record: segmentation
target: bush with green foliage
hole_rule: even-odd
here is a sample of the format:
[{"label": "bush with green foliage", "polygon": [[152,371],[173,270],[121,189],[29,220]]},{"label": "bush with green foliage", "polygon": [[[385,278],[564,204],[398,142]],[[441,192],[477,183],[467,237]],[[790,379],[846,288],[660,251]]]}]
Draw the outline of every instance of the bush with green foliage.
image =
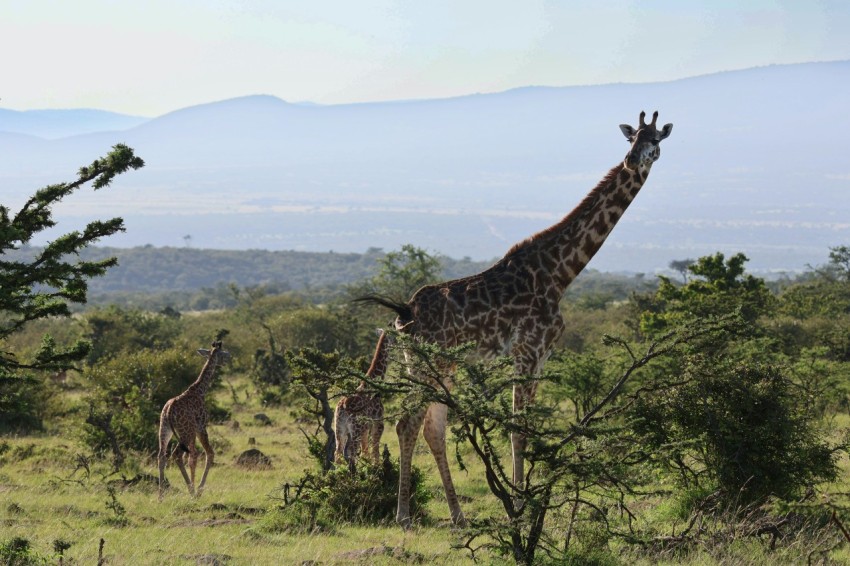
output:
[{"label": "bush with green foliage", "polygon": [[6,541],[0,542],[0,562],[6,566],[39,566],[51,564],[51,560],[37,553],[31,548],[29,540],[21,537],[16,537]]},{"label": "bush with green foliage", "polygon": [[164,313],[152,313],[132,308],[127,310],[116,305],[88,312],[84,317],[89,329],[88,337],[92,346],[86,361],[90,365],[96,364],[99,360],[122,356],[127,352],[131,352],[148,349],[165,349],[173,346],[181,332],[180,317]]},{"label": "bush with green foliage", "polygon": [[686,324],[732,316],[739,320],[734,329],[697,348],[688,349],[675,363],[661,368],[673,386],[641,398],[634,408],[635,427],[644,437],[644,442],[654,450],[669,447],[667,462],[685,485],[707,485],[720,489],[727,498],[749,503],[774,495],[780,498],[792,498],[814,483],[832,478],[837,472],[834,449],[821,440],[816,423],[824,407],[804,393],[821,395],[827,380],[820,365],[801,366],[791,349],[781,347],[782,339],[775,334],[776,327],[764,321],[775,311],[776,301],[762,280],[744,272],[745,255],[737,254],[727,260],[720,253],[698,259],[686,269],[694,276],[680,286],[663,277],[655,296],[635,298],[633,305],[642,330],[652,336],[675,324]]},{"label": "bush with green foliage", "polygon": [[[284,505],[271,511],[264,521],[263,530],[311,532],[316,529],[325,530],[331,525],[346,524],[380,525],[393,523],[396,511],[399,473],[398,462],[391,459],[385,447],[381,463],[375,465],[365,458],[360,458],[354,471],[343,465],[318,474],[309,470],[297,481],[297,485],[285,487]],[[411,513],[420,519],[424,517],[426,503],[431,499],[431,492],[425,488],[423,473],[414,466],[411,479]]]},{"label": "bush with green foliage", "polygon": [[740,252],[727,259],[719,252],[714,255],[702,257],[686,268],[693,276],[684,285],[676,284],[667,277],[659,276],[660,284],[654,295],[635,298],[640,309],[640,329],[651,336],[663,333],[668,329],[695,319],[704,319],[721,316],[736,312],[753,328],[758,318],[768,314],[774,305],[775,299],[765,284],[764,280],[745,273],[744,265],[749,259]]},{"label": "bush with green foliage", "polygon": [[836,450],[821,439],[815,422],[790,382],[775,367],[762,367],[714,360],[707,364],[692,364],[684,377],[685,382],[662,395],[642,399],[635,408],[636,427],[647,446],[659,448],[664,445],[689,447],[686,456],[680,453],[676,461],[682,476],[696,483],[717,488],[728,498],[747,504],[773,495],[788,500],[798,497],[802,491],[819,482],[834,479],[838,471]]},{"label": "bush with green foliage", "polygon": [[[167,400],[183,392],[198,377],[204,362],[194,350],[172,348],[165,350],[143,350],[135,352],[127,352],[123,356],[98,363],[85,371],[84,376],[93,387],[93,393],[89,400],[93,416],[90,421],[109,423],[118,445],[122,449],[133,449],[150,453],[158,449],[157,425],[162,408]],[[95,450],[102,451],[114,448],[106,428],[89,422],[85,426],[85,441]],[[207,396],[206,401],[212,416],[222,411],[214,406],[211,397]],[[220,383],[220,375],[224,368],[219,368],[212,386]],[[228,418],[225,413],[218,418]]]}]

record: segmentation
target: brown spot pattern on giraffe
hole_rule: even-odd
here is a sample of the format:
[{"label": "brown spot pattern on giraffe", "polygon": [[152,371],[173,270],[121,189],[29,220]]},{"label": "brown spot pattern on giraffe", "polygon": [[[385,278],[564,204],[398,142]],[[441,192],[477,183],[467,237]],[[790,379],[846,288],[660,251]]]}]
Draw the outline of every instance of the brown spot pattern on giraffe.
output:
[{"label": "brown spot pattern on giraffe", "polygon": [[[513,355],[516,374],[535,377],[565,328],[560,312],[559,303],[567,287],[593,257],[646,180],[652,163],[660,154],[656,144],[670,133],[672,126],[668,124],[659,133],[654,122],[646,124],[642,113],[638,130],[625,125],[620,128],[632,144],[625,160],[611,169],[571,212],[558,223],[514,245],[504,257],[487,270],[472,276],[423,287],[403,306],[397,304],[396,328],[423,340],[449,347],[474,340],[482,356]],[[397,520],[404,525],[409,524],[410,465],[416,438],[424,422],[424,434],[439,469],[453,521],[460,524],[464,521],[448,467],[445,445],[445,407],[433,405],[422,411],[403,417],[397,425],[400,447],[400,479]],[[514,481],[520,483],[523,477],[522,450],[526,442],[521,436],[512,435]],[[525,385],[514,388],[514,407],[521,407],[533,401],[535,385]],[[626,168],[626,160],[637,169]]]}]

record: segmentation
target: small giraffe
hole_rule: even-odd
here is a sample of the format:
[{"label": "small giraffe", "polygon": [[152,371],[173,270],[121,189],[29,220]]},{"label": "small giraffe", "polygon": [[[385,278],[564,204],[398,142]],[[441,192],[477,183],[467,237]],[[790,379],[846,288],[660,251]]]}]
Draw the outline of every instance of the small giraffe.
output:
[{"label": "small giraffe", "polygon": [[[383,418],[384,407],[378,393],[367,393],[367,381],[361,381],[355,393],[342,398],[337,405],[334,416],[333,426],[336,442],[335,461],[340,462],[344,459],[348,460],[349,466],[353,471],[358,453],[362,451],[369,455],[376,465],[380,460],[379,447],[384,427]],[[389,360],[389,348],[391,340],[384,331],[380,329],[378,343],[367,376],[373,379],[382,379],[385,375]]]},{"label": "small giraffe", "polygon": [[[641,112],[638,130],[625,124],[619,126],[631,146],[624,160],[612,169],[573,211],[556,224],[517,244],[493,266],[476,275],[422,287],[404,304],[379,296],[362,297],[360,301],[380,304],[397,312],[396,327],[401,331],[425,341],[448,347],[475,341],[480,357],[511,356],[514,361],[514,370],[518,376],[537,377],[551,350],[566,328],[559,304],[568,286],[594,256],[647,179],[651,166],[660,156],[659,142],[671,134],[672,123],[656,130],[657,111],[650,124],[645,124],[645,113]],[[410,525],[409,505],[412,455],[419,432],[424,427],[424,436],[437,463],[453,522],[458,525],[465,523],[449,470],[445,444],[447,407],[441,404],[433,404],[427,408],[402,417],[396,426],[400,448],[400,469],[397,520],[404,528]],[[525,436],[511,434],[513,481],[517,487],[524,483]],[[513,410],[519,412],[534,400],[537,383],[513,387]]]},{"label": "small giraffe", "polygon": [[[197,496],[201,495],[209,471],[214,461],[214,452],[210,444],[206,428],[208,416],[204,401],[205,396],[210,386],[217,366],[229,362],[231,356],[227,351],[223,350],[221,340],[212,343],[212,350],[200,349],[196,351],[207,360],[198,378],[181,394],[166,402],[161,413],[160,421],[158,462],[159,470],[159,498],[163,497],[164,472],[168,456],[168,444],[173,434],[178,441],[172,453],[187,485],[190,495],[196,495],[194,486],[195,472],[198,454],[195,443],[196,436],[200,441],[205,453],[205,467],[200,483],[197,488]],[[184,453],[188,453],[189,474],[187,474],[183,459]]]}]

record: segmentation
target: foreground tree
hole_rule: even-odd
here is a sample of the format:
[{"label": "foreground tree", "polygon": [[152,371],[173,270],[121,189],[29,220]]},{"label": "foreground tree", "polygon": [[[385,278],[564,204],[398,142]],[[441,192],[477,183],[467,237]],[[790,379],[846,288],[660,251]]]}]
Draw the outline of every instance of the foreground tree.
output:
[{"label": "foreground tree", "polygon": [[[514,375],[509,357],[485,363],[470,357],[474,344],[445,349],[400,335],[399,340],[408,353],[408,372],[399,372],[396,380],[387,380],[387,387],[406,393],[401,411],[410,412],[434,402],[446,405],[453,415],[453,432],[458,445],[466,444],[484,467],[487,485],[504,510],[503,516],[470,520],[463,546],[475,554],[484,547],[524,565],[536,563],[539,551],[555,562],[575,558],[576,516],[604,517],[607,505],[621,505],[630,517],[634,516],[624,499],[646,481],[639,469],[650,458],[623,417],[640,396],[671,386],[662,379],[637,389],[630,388],[634,377],[657,358],[681,355],[684,350],[714,340],[736,323],[730,318],[668,333],[647,347],[645,354],[635,354],[623,340],[608,338],[608,343],[625,353],[618,375],[600,387],[599,394],[568,419],[558,398],[543,393],[539,402],[518,412],[513,410],[511,392],[514,386],[529,383],[532,378]],[[512,434],[523,434],[528,440],[523,456],[529,465],[520,481],[514,481],[505,440]],[[604,538],[613,537],[638,540],[630,520],[624,528],[603,518],[596,521]],[[541,380],[543,389],[557,386],[557,375],[548,372]],[[440,369],[447,366],[458,367],[450,385]],[[456,454],[461,467],[465,467],[459,449]]]},{"label": "foreground tree", "polygon": [[79,251],[102,238],[124,230],[123,220],[119,218],[91,222],[81,231],[73,231],[58,237],[33,253],[28,246],[37,234],[55,226],[52,207],[90,181],[95,190],[108,186],[116,176],[129,170],[141,168],[145,163],[128,146],[118,144],[104,157],[79,170],[77,181],[46,186],[38,191],[13,215],[8,207],[0,205],[0,428],[31,428],[39,426],[35,395],[38,385],[31,372],[39,370],[58,371],[72,368],[74,363],[85,358],[91,345],[83,339],[65,347],[58,346],[49,335],[44,336],[40,349],[27,360],[3,347],[8,337],[32,321],[49,317],[70,315],[69,303],[85,303],[88,289],[87,280],[102,275],[118,261],[114,257],[99,261],[82,261],[78,255]]}]

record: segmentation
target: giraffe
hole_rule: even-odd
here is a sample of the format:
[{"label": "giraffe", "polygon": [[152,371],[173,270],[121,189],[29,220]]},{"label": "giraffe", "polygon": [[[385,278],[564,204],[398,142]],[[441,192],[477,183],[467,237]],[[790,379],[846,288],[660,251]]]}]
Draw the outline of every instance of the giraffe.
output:
[{"label": "giraffe", "polygon": [[[365,451],[376,465],[380,460],[380,440],[384,429],[383,418],[383,403],[377,393],[370,394],[366,391],[367,385],[365,379],[359,385],[355,393],[342,398],[337,405],[334,416],[333,426],[336,442],[335,461],[340,462],[344,459],[348,460],[350,469],[354,469],[358,452]],[[383,330],[379,330],[379,339],[367,376],[373,379],[382,379],[386,373],[389,360],[389,348],[391,340]]]},{"label": "giraffe", "polygon": [[[419,339],[446,347],[472,341],[477,344],[477,355],[486,358],[512,356],[516,375],[537,377],[556,342],[566,329],[558,306],[568,286],[597,252],[648,177],[652,164],[660,158],[659,142],[671,134],[672,123],[656,129],[657,110],[650,124],[645,124],[645,112],[641,112],[638,129],[624,123],[619,127],[631,145],[623,161],[612,168],[573,211],[552,226],[514,245],[503,258],[480,274],[421,287],[406,304],[375,295],[359,298],[361,302],[377,303],[397,312],[395,324],[400,331]],[[412,455],[420,428],[437,463],[453,522],[459,526],[465,523],[448,465],[445,442],[447,409],[445,405],[435,403],[419,411],[403,416],[396,425],[400,449],[400,475],[396,521],[406,528],[410,526],[409,500]],[[517,487],[523,483],[525,437],[511,434],[513,481]],[[516,385],[513,391],[513,410],[518,412],[534,401],[536,381],[528,385]]]},{"label": "giraffe", "polygon": [[[173,434],[178,442],[172,453],[187,485],[190,495],[201,495],[209,471],[214,461],[214,452],[210,444],[206,429],[208,415],[204,402],[205,396],[210,386],[217,366],[229,362],[231,355],[223,349],[221,341],[214,341],[210,350],[204,349],[197,350],[198,354],[207,359],[199,376],[183,393],[166,402],[161,413],[160,421],[158,462],[159,470],[159,499],[163,498],[164,471],[168,456],[168,444]],[[198,456],[195,441],[196,436],[200,441],[205,453],[205,468],[196,492],[194,486],[195,470]],[[188,475],[182,458],[187,451],[189,462],[189,473]]]}]

